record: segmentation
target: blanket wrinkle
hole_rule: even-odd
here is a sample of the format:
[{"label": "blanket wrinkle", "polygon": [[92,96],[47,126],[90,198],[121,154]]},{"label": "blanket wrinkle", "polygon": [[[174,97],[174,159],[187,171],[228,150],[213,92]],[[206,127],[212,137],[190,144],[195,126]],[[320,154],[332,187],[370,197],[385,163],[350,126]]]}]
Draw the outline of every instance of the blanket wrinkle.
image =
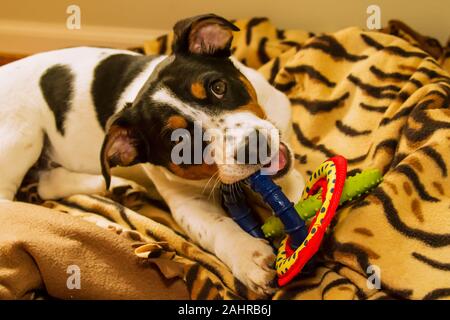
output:
[{"label": "blanket wrinkle", "polygon": [[[0,204],[1,213],[0,218],[0,299],[32,299],[35,292],[45,290],[49,296],[62,299],[183,299],[188,297],[186,287],[180,276],[168,283],[154,267],[143,267],[130,249],[131,241],[110,231],[101,229],[93,224],[67,214],[35,205],[18,202]],[[70,287],[71,265],[79,269],[80,289]]]},{"label": "blanket wrinkle", "polygon": [[[233,55],[244,64],[257,69],[276,87],[288,95],[292,102],[293,132],[291,143],[295,153],[295,167],[306,177],[328,157],[341,153],[349,159],[349,172],[353,174],[367,168],[377,168],[383,171],[384,181],[372,192],[339,210],[310,273],[305,273],[275,293],[272,299],[449,299],[450,225],[450,180],[448,172],[450,164],[450,42],[444,45],[432,38],[421,34],[401,21],[391,21],[379,32],[352,27],[332,33],[315,35],[303,30],[281,30],[272,25],[269,19],[253,18],[234,21],[242,31],[235,33],[232,45]],[[56,201],[42,203],[53,210],[33,207],[39,214],[31,214],[29,205],[18,203],[1,208],[10,214],[0,216],[0,228],[8,223],[13,226],[0,230],[0,297],[33,298],[32,292],[46,291],[55,298],[156,298],[149,290],[156,288],[161,299],[188,296],[192,299],[255,299],[260,298],[235,279],[228,268],[214,256],[195,245],[177,225],[164,205],[151,199],[143,192],[130,187],[100,196],[77,195]],[[64,269],[70,261],[79,263],[86,272],[86,282],[80,292],[69,292],[63,285],[67,276]],[[170,33],[144,43],[142,50],[147,54],[170,54],[174,34]],[[151,185],[141,165],[123,171],[123,177],[136,180],[150,190]],[[35,183],[26,183],[17,195],[18,199],[39,204]]]}]

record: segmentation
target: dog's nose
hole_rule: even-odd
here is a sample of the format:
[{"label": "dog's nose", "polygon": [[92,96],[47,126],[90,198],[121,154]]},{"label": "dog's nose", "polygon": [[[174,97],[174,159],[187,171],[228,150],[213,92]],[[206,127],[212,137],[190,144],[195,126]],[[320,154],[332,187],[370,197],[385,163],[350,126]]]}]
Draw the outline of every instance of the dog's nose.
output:
[{"label": "dog's nose", "polygon": [[256,165],[261,164],[265,165],[265,164],[269,163],[271,158],[270,154],[271,148],[267,138],[264,134],[257,129],[253,131],[245,137],[243,142],[238,146],[235,155],[235,159],[238,164]]}]

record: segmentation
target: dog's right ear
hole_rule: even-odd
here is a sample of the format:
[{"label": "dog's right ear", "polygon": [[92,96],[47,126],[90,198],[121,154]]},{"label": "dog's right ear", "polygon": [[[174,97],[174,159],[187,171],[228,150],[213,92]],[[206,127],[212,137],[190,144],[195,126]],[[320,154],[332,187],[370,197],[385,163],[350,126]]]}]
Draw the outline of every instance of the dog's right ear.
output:
[{"label": "dog's right ear", "polygon": [[174,30],[173,53],[189,54],[229,56],[231,54],[230,49],[233,36],[232,31],[239,31],[239,28],[229,21],[222,17],[212,14],[206,14],[185,19],[175,23]]},{"label": "dog's right ear", "polygon": [[105,180],[107,190],[109,189],[111,180],[111,168],[117,166],[129,166],[139,162],[139,145],[140,147],[139,139],[135,134],[132,129],[115,124],[112,124],[109,128],[104,140],[101,150],[101,166],[102,174]]}]

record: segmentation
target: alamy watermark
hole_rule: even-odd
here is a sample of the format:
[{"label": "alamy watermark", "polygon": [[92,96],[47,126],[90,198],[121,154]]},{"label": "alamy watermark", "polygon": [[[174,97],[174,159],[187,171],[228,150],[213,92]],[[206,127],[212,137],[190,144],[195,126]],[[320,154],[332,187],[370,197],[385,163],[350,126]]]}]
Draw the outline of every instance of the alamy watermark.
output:
[{"label": "alamy watermark", "polygon": [[66,281],[66,285],[69,290],[80,290],[81,288],[81,271],[79,266],[75,265],[69,265],[66,271],[69,275]]},{"label": "alamy watermark", "polygon": [[379,266],[375,265],[369,265],[366,270],[366,273],[368,276],[366,283],[368,289],[376,289],[380,290],[381,288],[381,269]]},{"label": "alamy watermark", "polygon": [[81,10],[79,6],[74,4],[67,6],[66,12],[68,16],[66,20],[66,28],[70,30],[77,30],[81,29]]},{"label": "alamy watermark", "polygon": [[366,12],[369,16],[368,16],[366,21],[366,25],[369,30],[377,30],[381,29],[381,10],[380,6],[374,4],[368,6]]},{"label": "alamy watermark", "polygon": [[181,128],[175,129],[171,134],[171,141],[175,143],[171,151],[171,162],[177,165],[204,164],[231,165],[241,164],[250,165],[268,165],[263,168],[264,173],[268,174],[277,169],[276,165],[279,159],[279,147],[280,142],[279,131],[275,129],[260,128],[256,129],[249,128],[205,129],[201,122],[195,121],[192,130]]}]

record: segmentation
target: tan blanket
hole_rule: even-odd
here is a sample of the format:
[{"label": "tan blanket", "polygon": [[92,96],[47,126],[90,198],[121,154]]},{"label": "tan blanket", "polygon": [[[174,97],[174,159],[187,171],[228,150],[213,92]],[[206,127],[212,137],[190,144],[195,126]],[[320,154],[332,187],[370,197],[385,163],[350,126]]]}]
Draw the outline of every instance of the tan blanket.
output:
[{"label": "tan blanket", "polygon": [[[450,50],[398,22],[391,23],[383,32],[366,32],[356,28],[348,28],[335,33],[315,36],[304,31],[276,29],[266,18],[235,21],[242,31],[236,35],[233,45],[234,55],[249,66],[256,68],[273,84],[288,95],[293,103],[295,156],[297,169],[306,176],[325,159],[336,154],[348,157],[351,174],[372,166],[381,169],[384,175],[384,182],[367,196],[340,210],[319,254],[316,267],[276,293],[273,299],[437,299],[450,297],[450,181],[448,169],[450,164],[450,75],[443,69],[450,68]],[[255,294],[243,287],[220,261],[191,242],[176,225],[162,203],[149,199],[145,193],[129,188],[120,188],[105,196],[75,196],[56,202],[43,203],[54,211],[35,207],[36,214],[19,215],[24,208],[20,203],[1,209],[8,213],[0,222],[0,293],[7,297],[31,297],[40,291],[57,298],[83,297],[90,298],[106,297],[153,298],[150,293],[165,288],[182,296],[185,290],[176,279],[182,278],[192,299],[219,299],[258,298]],[[82,265],[81,291],[65,290],[67,265]],[[170,52],[171,34],[146,43],[144,49],[147,54]],[[31,184],[21,190],[20,199],[36,202],[35,185]],[[137,166],[131,173],[141,184],[151,187],[144,174]],[[374,269],[381,286],[378,290],[367,285],[367,278],[373,275]],[[120,296],[110,285],[115,281],[128,294]],[[134,266],[137,257],[132,257],[133,250],[149,270]],[[154,277],[155,264],[163,277]],[[169,293],[163,290],[159,298],[169,297]],[[18,255],[23,263],[16,263],[13,255]],[[142,282],[134,282],[139,273]],[[172,279],[168,289],[166,277]],[[83,278],[93,283],[84,285]]]},{"label": "tan blanket", "polygon": [[[47,296],[69,299],[188,299],[188,292],[184,283],[179,276],[182,272],[183,266],[170,259],[155,258],[142,260],[129,249],[142,245],[139,234],[119,228],[110,231],[104,230],[91,223],[58,211],[24,203],[0,204],[0,299],[34,299]],[[181,270],[173,275],[166,274],[168,279],[162,277],[160,269],[169,268]]]}]

